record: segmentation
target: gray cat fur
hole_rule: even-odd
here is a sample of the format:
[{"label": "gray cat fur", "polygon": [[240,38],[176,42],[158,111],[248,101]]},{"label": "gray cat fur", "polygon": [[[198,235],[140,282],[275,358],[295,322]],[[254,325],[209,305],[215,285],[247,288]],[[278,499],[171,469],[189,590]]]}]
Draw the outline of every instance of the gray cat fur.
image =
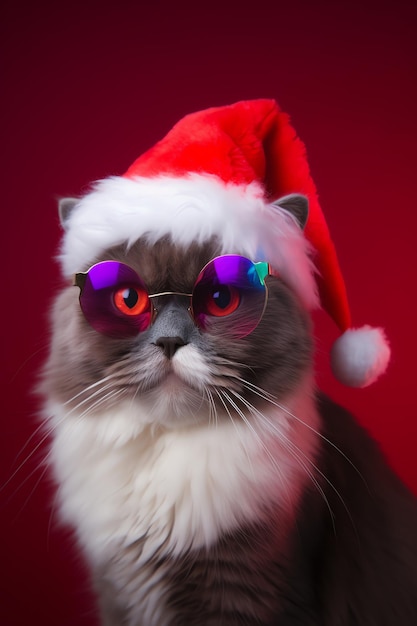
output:
[{"label": "gray cat fur", "polygon": [[[165,623],[174,626],[408,626],[417,624],[417,507],[415,498],[391,471],[376,445],[350,414],[317,392],[321,429],[317,434],[318,453],[313,477],[305,487],[297,519],[291,528],[282,527],[279,509],[266,511],[263,520],[222,537],[208,550],[188,551],[179,557],[163,555],[163,544],[153,552],[141,572],[134,565],[143,548],[145,536],[128,546],[115,543],[115,556],[92,572],[105,626],[153,626],[129,617],[129,607],[140,601],[143,582],[160,570],[166,583],[163,600],[171,617]],[[181,342],[193,342],[211,363],[218,378],[231,385],[227,372],[233,360],[235,373],[280,400],[297,388],[304,373],[312,366],[313,350],[310,321],[287,286],[275,277],[268,277],[268,305],[261,323],[250,336],[239,342],[228,341],[221,335],[206,336],[197,330],[189,316],[187,298],[156,302],[158,313],[152,329],[132,340],[108,341],[90,328],[79,310],[77,288],[67,286],[58,297],[53,314],[54,329],[51,354],[44,373],[43,394],[72,408],[85,388],[110,371],[118,371],[117,385],[124,385],[123,397],[135,402],[136,395],[146,393],[146,354],[162,338],[176,338],[176,349],[181,349]],[[123,245],[108,251],[98,260],[119,259],[136,268],[152,293],[167,289],[189,293],[200,268],[218,253],[217,240],[179,250],[165,239],[151,247],[141,240],[127,251]],[[266,402],[243,387],[238,391],[261,412]],[[100,418],[95,409],[96,396],[84,406],[91,419]],[[301,224],[304,220],[305,204],[300,202],[296,214]],[[74,203],[69,203],[60,211],[64,223]]]}]

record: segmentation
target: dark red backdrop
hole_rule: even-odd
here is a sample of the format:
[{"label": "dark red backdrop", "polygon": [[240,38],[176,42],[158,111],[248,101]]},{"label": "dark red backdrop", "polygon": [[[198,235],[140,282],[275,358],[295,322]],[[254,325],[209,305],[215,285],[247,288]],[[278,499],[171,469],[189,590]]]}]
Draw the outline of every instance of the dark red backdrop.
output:
[{"label": "dark red backdrop", "polygon": [[291,114],[293,123],[308,148],[311,167],[337,248],[347,284],[355,323],[383,324],[392,342],[393,358],[388,374],[372,388],[358,391],[346,390],[329,376],[326,352],[336,332],[331,321],[321,314],[317,321],[319,379],[326,390],[354,411],[381,443],[396,471],[417,492],[416,445],[416,242],[416,40],[416,12],[406,0],[386,3],[282,2],[214,3],[141,2],[85,3],[82,9],[51,3],[14,4],[3,12],[1,40],[5,74],[2,99],[2,245],[2,374],[1,485],[13,476],[1,491],[0,625],[86,626],[95,624],[85,573],[66,532],[55,529],[56,515],[49,509],[52,496],[41,462],[45,447],[36,448],[41,436],[28,440],[36,426],[37,399],[30,395],[48,338],[46,321],[48,304],[60,278],[53,260],[60,234],[55,209],[57,196],[80,193],[90,180],[123,172],[133,159],[163,135],[178,118],[191,111],[247,98],[274,97]]}]

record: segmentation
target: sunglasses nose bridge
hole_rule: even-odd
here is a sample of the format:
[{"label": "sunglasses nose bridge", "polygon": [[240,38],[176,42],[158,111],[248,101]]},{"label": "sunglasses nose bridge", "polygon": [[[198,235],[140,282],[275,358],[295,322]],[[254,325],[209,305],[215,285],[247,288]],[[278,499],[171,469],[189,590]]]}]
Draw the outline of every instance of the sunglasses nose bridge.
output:
[{"label": "sunglasses nose bridge", "polygon": [[161,292],[163,293],[152,294],[148,295],[149,300],[151,308],[151,312],[150,325],[152,325],[157,317],[161,307],[157,306],[156,298],[164,298],[168,296],[180,296],[189,299],[189,305],[187,308],[187,310],[193,321],[194,321],[192,309],[192,299],[193,295],[192,293],[172,292]]}]

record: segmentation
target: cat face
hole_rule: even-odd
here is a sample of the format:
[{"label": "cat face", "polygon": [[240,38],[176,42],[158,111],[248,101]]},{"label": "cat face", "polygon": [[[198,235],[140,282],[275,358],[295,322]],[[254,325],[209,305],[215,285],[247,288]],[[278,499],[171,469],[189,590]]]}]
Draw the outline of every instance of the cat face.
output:
[{"label": "cat face", "polygon": [[[66,407],[69,415],[79,415],[92,420],[100,419],[100,414],[122,403],[129,404],[129,409],[140,421],[157,426],[173,427],[213,420],[230,419],[230,411],[236,416],[259,409],[269,394],[282,401],[286,395],[294,392],[310,366],[312,349],[308,316],[301,308],[296,297],[279,277],[268,276],[266,280],[268,295],[265,311],[258,326],[248,335],[240,339],[229,338],[215,326],[207,332],[197,327],[189,312],[190,298],[173,295],[156,298],[155,305],[158,312],[151,327],[133,337],[120,339],[108,337],[94,330],[86,320],[80,308],[78,286],[66,287],[57,299],[53,313],[53,335],[51,353],[47,366],[45,380],[48,396]],[[180,248],[165,237],[151,245],[142,239],[127,250],[122,246],[109,250],[98,260],[116,260],[127,264],[141,277],[150,293],[170,291],[190,293],[200,271],[206,263],[221,253],[217,239]]]}]

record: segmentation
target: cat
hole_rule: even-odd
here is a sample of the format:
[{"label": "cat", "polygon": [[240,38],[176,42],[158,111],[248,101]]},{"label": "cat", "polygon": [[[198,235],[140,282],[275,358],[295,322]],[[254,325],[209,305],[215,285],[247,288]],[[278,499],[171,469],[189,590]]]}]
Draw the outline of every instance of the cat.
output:
[{"label": "cat", "polygon": [[[350,415],[315,390],[312,369],[313,348],[311,323],[289,288],[277,277],[269,276],[267,307],[257,328],[243,340],[229,340],[220,335],[199,333],[179,295],[158,304],[158,315],[148,333],[118,343],[91,329],[80,313],[76,287],[65,287],[55,304],[52,348],[44,379],[44,390],[53,405],[51,461],[59,478],[62,516],[77,527],[78,537],[91,563],[106,625],[334,624],[412,624],[417,614],[417,509],[413,498],[388,469],[376,447]],[[127,250],[123,245],[108,250],[99,260],[118,260],[135,269],[151,291],[190,292],[200,269],[223,251],[216,239],[182,248],[163,237],[152,245],[141,239]],[[176,342],[170,352],[168,337]]]},{"label": "cat", "polygon": [[[311,318],[301,297],[284,273],[260,262],[263,250],[250,259],[239,234],[234,241],[210,231],[199,237],[199,227],[186,217],[185,235],[172,236],[162,220],[155,232],[145,226],[139,237],[132,233],[91,250],[76,240],[73,262],[76,276],[61,289],[53,306],[51,348],[39,388],[45,399],[45,421],[52,442],[48,458],[57,483],[61,520],[71,525],[89,564],[103,626],[302,626],[409,625],[417,623],[417,501],[389,468],[377,446],[355,419],[317,389],[314,374],[314,344]],[[308,200],[292,193],[269,205],[300,242],[308,215]],[[227,293],[216,283],[207,296],[216,263],[228,272],[236,261],[253,283],[246,291],[231,287]],[[59,206],[64,233],[87,231],[80,207],[78,200],[66,199]],[[113,310],[93,291],[109,279]],[[109,277],[114,268],[130,278],[120,283]],[[232,323],[241,308],[240,324]],[[144,327],[134,328],[133,318]],[[89,229],[93,238],[100,229]]]}]

